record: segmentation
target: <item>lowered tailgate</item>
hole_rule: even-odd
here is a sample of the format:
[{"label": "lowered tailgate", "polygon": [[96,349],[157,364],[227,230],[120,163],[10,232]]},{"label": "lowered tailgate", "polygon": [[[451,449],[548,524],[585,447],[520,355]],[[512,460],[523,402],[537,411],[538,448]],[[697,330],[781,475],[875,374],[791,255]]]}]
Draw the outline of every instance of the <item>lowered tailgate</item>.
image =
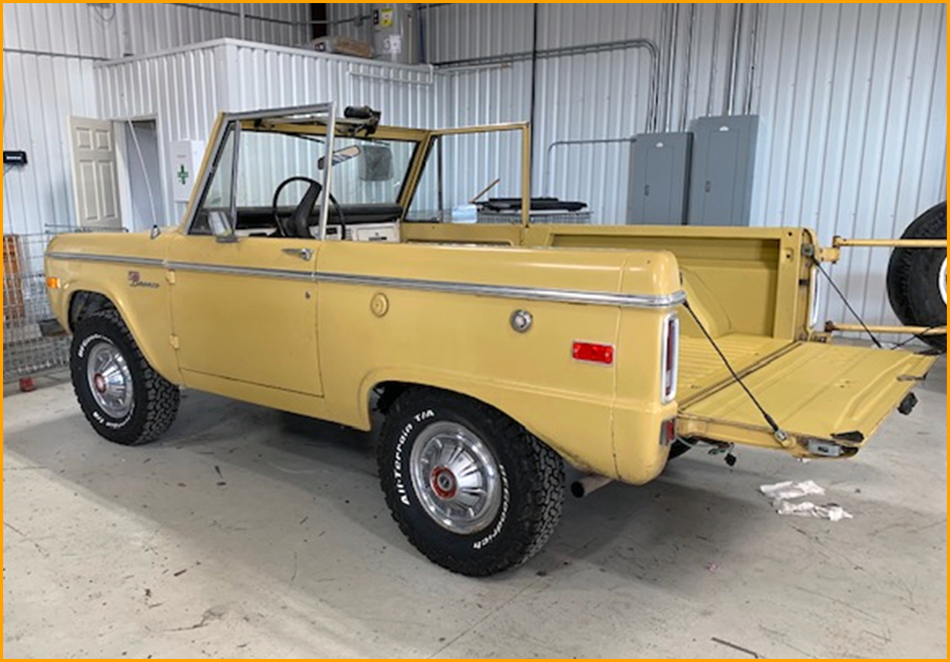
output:
[{"label": "lowered tailgate", "polygon": [[749,397],[734,380],[720,384],[681,407],[677,426],[679,436],[686,439],[731,442],[784,449],[797,456],[849,456],[854,454],[875,431],[888,414],[897,408],[917,381],[921,380],[935,361],[934,357],[906,352],[802,342],[743,375],[743,381],[788,437],[784,439],[777,438]]}]

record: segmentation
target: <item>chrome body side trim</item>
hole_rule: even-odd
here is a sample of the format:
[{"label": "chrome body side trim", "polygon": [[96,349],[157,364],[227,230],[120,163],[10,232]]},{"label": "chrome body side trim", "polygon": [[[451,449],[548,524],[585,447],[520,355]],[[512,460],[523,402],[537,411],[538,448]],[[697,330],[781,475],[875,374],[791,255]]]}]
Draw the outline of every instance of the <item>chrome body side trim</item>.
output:
[{"label": "chrome body side trim", "polygon": [[164,267],[165,263],[164,259],[105,255],[65,252],[58,252],[47,252],[45,257],[53,259],[84,261],[103,263],[125,264],[130,265],[141,266]]},{"label": "chrome body side trim", "polygon": [[194,263],[172,262],[166,262],[167,269],[174,270],[225,275],[264,277],[291,280],[313,281],[313,271],[246,267],[219,265],[210,265]]},{"label": "chrome body side trim", "polygon": [[681,291],[670,295],[640,295],[541,288],[423,280],[402,278],[317,272],[314,277],[318,281],[357,285],[363,285],[448,293],[466,294],[470,295],[569,303],[629,307],[664,308],[681,304],[685,299],[685,293]]},{"label": "chrome body side trim", "polygon": [[147,258],[127,258],[115,256],[63,253],[48,253],[50,258],[139,265],[144,266],[163,266],[172,270],[189,271],[203,273],[270,278],[392,288],[433,292],[567,303],[642,308],[668,308],[682,304],[686,299],[685,292],[680,291],[667,295],[646,295],[483,284],[324,272],[248,267],[165,261]]}]

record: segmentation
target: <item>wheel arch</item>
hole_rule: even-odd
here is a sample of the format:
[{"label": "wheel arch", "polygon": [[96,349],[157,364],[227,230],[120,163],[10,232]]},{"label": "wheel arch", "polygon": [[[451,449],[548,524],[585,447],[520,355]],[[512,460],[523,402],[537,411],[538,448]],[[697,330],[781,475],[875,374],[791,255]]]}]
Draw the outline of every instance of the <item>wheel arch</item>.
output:
[{"label": "wheel arch", "polygon": [[[180,385],[183,383],[178,367],[177,358],[170,342],[170,337],[163,338],[157,333],[143,334],[144,315],[135,313],[123,298],[101,288],[76,283],[66,291],[65,320],[69,333],[75,333],[76,325],[84,318],[103,310],[115,310],[127,327],[147,362],[163,377],[172,383]],[[162,307],[167,317],[167,303]],[[164,326],[159,324],[153,327]]]},{"label": "wheel arch", "polygon": [[[360,386],[357,414],[360,418],[358,427],[369,430],[371,426],[372,396],[378,394],[377,408],[384,413],[400,395],[413,388],[428,388],[468,398],[492,408],[521,426],[573,466],[599,474],[616,476],[616,469],[608,425],[604,429],[605,436],[597,440],[593,432],[585,439],[575,439],[569,435],[560,434],[565,422],[556,414],[538,416],[538,401],[526,399],[526,393],[509,384],[493,382],[466,375],[406,369],[380,371],[369,374]],[[603,453],[590,453],[592,445],[603,449]],[[552,400],[549,404],[556,409],[556,402]]]},{"label": "wheel arch", "polygon": [[80,320],[102,310],[113,309],[120,313],[113,302],[108,296],[100,292],[84,289],[70,293],[67,305],[67,330],[72,333]]}]

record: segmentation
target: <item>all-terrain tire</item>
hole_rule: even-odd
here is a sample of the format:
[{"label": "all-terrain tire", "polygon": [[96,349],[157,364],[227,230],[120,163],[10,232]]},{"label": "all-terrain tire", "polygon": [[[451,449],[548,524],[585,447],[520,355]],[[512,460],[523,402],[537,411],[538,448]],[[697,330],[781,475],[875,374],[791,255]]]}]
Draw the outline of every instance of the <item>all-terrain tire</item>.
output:
[{"label": "all-terrain tire", "polygon": [[[564,497],[564,464],[560,457],[517,423],[493,408],[470,398],[434,389],[414,388],[403,393],[392,405],[381,431],[378,458],[381,486],[393,517],[410,542],[431,561],[453,572],[471,576],[488,576],[522,564],[541,549],[553,533],[560,518]],[[475,438],[495,463],[496,489],[501,491],[497,513],[477,530],[466,532],[451,530],[436,520],[421,491],[434,487],[434,482],[413,478],[414,449],[417,443],[424,449],[431,441],[432,429],[454,426]],[[417,462],[421,472],[428,472],[431,466]],[[437,501],[430,490],[429,503]]]},{"label": "all-terrain tire", "polygon": [[[125,445],[142,444],[156,439],[170,427],[176,417],[180,400],[179,388],[158,374],[145,359],[117,310],[109,309],[98,312],[80,320],[76,325],[71,346],[70,367],[73,386],[84,415],[99,435],[113,442]],[[104,345],[121,356],[130,379],[132,391],[130,408],[119,415],[111,414],[97,401],[87,369],[93,349]]]},{"label": "all-terrain tire", "polygon": [[[947,321],[946,286],[946,248],[898,248],[894,249],[888,266],[887,277],[888,298],[894,311],[903,324],[911,326],[934,327],[945,326]],[[927,210],[911,223],[902,235],[902,239],[946,239],[946,201]],[[946,352],[946,335],[920,335],[920,339],[941,351]]]}]

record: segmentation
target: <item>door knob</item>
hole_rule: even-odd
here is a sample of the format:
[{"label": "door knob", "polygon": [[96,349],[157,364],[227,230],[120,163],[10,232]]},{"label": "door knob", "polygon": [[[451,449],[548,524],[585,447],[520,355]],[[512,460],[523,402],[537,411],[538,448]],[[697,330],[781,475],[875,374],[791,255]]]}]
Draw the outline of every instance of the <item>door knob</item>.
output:
[{"label": "door knob", "polygon": [[294,255],[305,261],[311,260],[313,256],[313,250],[308,248],[283,248],[282,252],[289,255]]}]

